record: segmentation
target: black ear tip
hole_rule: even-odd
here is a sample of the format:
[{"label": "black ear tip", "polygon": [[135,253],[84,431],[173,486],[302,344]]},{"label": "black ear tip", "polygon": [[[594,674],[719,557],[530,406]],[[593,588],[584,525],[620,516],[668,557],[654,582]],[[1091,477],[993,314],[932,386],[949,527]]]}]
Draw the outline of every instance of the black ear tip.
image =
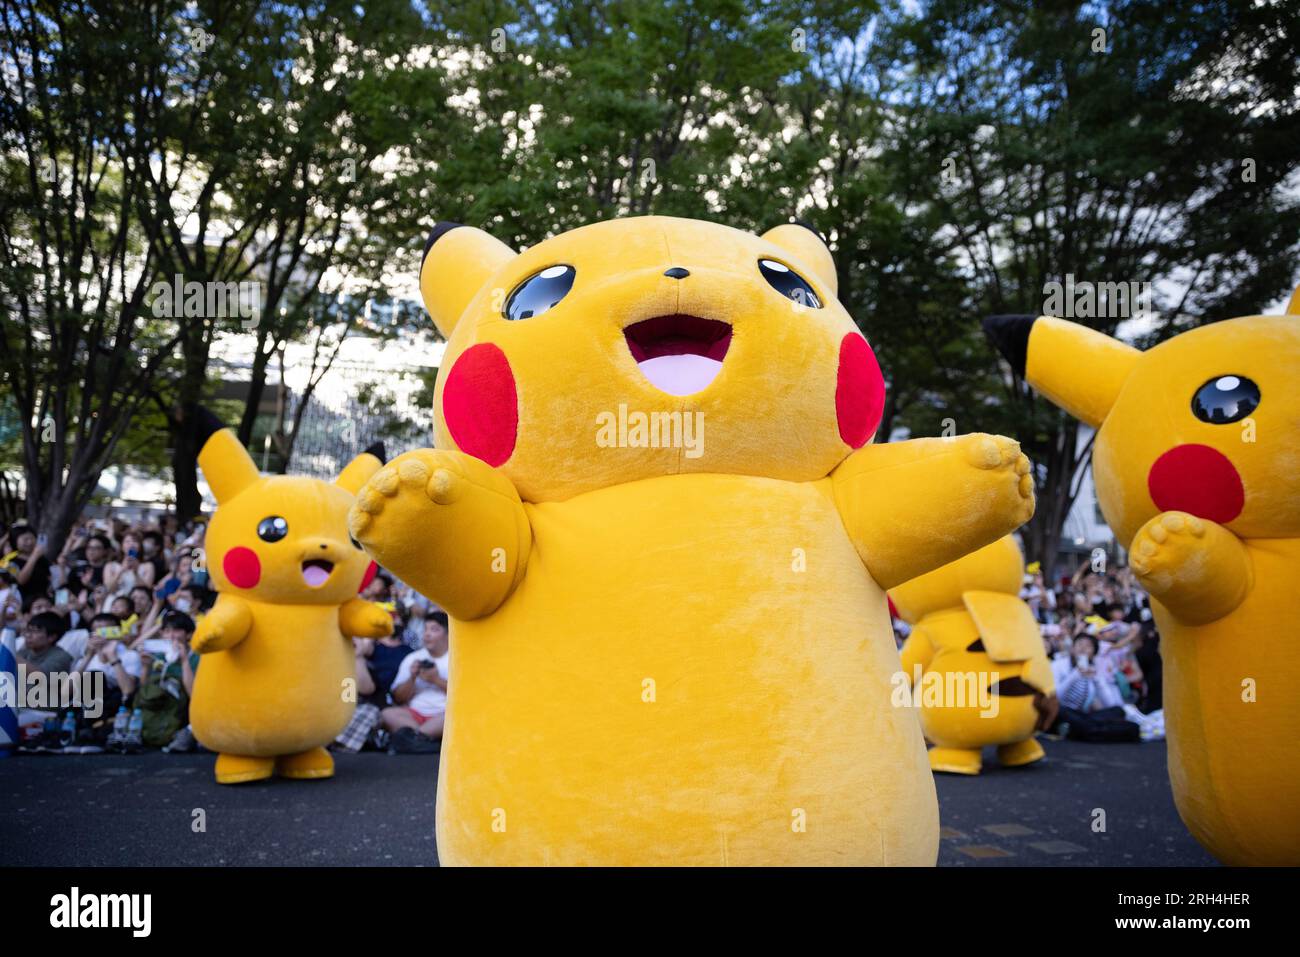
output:
[{"label": "black ear tip", "polygon": [[986,335],[1000,353],[1009,363],[1017,376],[1023,377],[1026,369],[1028,343],[1032,327],[1038,317],[1031,315],[993,315],[982,320],[982,327]]},{"label": "black ear tip", "polygon": [[381,463],[385,463],[387,460],[385,447],[382,441],[376,441],[366,448],[363,454],[369,454],[378,459]]},{"label": "black ear tip", "polygon": [[800,226],[812,232],[824,245],[830,247],[826,238],[813,224],[806,220],[801,218],[796,218],[792,220],[792,224]]},{"label": "black ear tip", "polygon": [[197,448],[201,449],[211,436],[226,427],[213,412],[205,407],[196,403],[189,403],[185,410],[185,417],[194,431]]},{"label": "black ear tip", "polygon": [[438,221],[430,232],[426,242],[422,259],[427,257],[430,250],[437,241],[448,232],[463,225],[457,222],[445,221]]}]

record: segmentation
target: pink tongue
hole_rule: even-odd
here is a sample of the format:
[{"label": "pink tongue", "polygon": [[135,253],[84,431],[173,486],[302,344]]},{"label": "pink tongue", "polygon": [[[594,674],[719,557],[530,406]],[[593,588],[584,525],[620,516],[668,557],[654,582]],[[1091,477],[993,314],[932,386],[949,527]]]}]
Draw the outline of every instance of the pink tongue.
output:
[{"label": "pink tongue", "polygon": [[324,584],[329,576],[330,572],[318,566],[312,565],[304,568],[302,574],[307,584],[312,587],[318,587]]},{"label": "pink tongue", "polygon": [[720,361],[706,357],[692,354],[680,354],[656,357],[639,362],[638,367],[645,377],[658,389],[672,395],[684,396],[700,391],[709,385],[717,375],[723,365]]}]

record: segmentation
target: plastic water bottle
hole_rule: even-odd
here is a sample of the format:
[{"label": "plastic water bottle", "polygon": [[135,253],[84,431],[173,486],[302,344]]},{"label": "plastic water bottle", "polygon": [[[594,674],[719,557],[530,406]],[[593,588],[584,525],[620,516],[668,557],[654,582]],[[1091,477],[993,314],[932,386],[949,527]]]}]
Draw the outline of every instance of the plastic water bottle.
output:
[{"label": "plastic water bottle", "polygon": [[142,710],[138,707],[130,714],[125,740],[125,750],[132,753],[142,750],[143,746],[142,734],[143,730],[143,719]]},{"label": "plastic water bottle", "polygon": [[108,748],[112,750],[124,748],[127,736],[130,717],[128,710],[125,705],[121,705],[114,719],[112,731],[107,742]]},{"label": "plastic water bottle", "polygon": [[75,716],[72,711],[68,711],[62,721],[59,740],[62,747],[70,747],[75,743],[76,733],[76,723]]}]

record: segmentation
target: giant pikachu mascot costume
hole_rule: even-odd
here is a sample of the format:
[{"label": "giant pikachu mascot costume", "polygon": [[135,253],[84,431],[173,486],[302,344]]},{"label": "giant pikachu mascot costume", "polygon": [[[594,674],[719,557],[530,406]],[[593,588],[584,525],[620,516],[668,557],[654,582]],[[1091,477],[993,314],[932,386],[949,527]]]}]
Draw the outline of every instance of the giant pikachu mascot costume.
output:
[{"label": "giant pikachu mascot costume", "polygon": [[[1000,764],[1011,767],[1032,764],[1046,755],[1034,737],[1035,729],[1044,728],[1056,714],[1055,685],[1038,624],[1028,606],[1018,598],[1024,571],[1023,557],[1015,540],[1008,536],[889,591],[899,615],[914,626],[901,652],[902,668],[920,702],[920,720],[926,738],[934,743],[928,754],[932,770],[977,775],[982,767],[982,747],[995,744]],[[927,684],[932,681],[944,694],[937,703]]]},{"label": "giant pikachu mascot costume", "polygon": [[899,668],[883,591],[1008,533],[1033,513],[1029,464],[1011,440],[985,435],[872,445],[885,389],[873,352],[837,299],[831,253],[812,230],[790,223],[758,237],[706,222],[648,216],[598,222],[517,253],[478,229],[441,223],[432,233],[420,273],[424,303],[449,341],[435,399],[435,448],[402,454],[366,483],[350,516],[353,535],[386,567],[447,609],[453,620],[448,712],[438,785],[437,828],[440,860],[455,864],[934,864],[938,842],[935,788],[914,714],[890,703],[890,681]]},{"label": "giant pikachu mascot costume", "polygon": [[1017,372],[1052,401],[1098,430],[1092,458],[1100,506],[1120,540],[1130,543],[1130,566],[1151,597],[1162,640],[1171,783],[1179,812],[1194,836],[1222,862],[1232,864],[1300,865],[1300,706],[1300,630],[1296,617],[1300,564],[1300,298],[1298,289],[1285,316],[1253,316],[1218,322],[1187,331],[1143,353],[1086,327],[1055,318],[992,317],[985,327]]},{"label": "giant pikachu mascot costume", "polygon": [[263,478],[237,437],[205,409],[194,409],[200,444],[199,464],[218,504],[206,533],[204,546],[209,573],[220,596],[212,610],[200,620],[191,647],[202,655],[189,711],[193,732],[204,746],[217,752],[216,780],[228,784],[259,780],[275,774],[291,778],[325,778],[333,775],[333,759],[325,747],[349,722],[356,701],[347,684],[355,676],[352,637],[378,637],[392,633],[392,618],[382,607],[356,597],[376,573],[374,563],[349,537],[345,520],[356,490],[382,466],[383,450],[377,445],[350,462],[334,483],[303,477],[277,475]]}]

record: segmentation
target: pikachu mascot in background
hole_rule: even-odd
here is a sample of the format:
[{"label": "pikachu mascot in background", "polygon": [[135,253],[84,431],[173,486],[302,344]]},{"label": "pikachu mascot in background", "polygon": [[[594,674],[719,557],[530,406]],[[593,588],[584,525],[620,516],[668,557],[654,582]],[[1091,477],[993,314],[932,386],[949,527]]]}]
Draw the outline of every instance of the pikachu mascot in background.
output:
[{"label": "pikachu mascot in background", "polygon": [[1284,316],[1248,316],[1191,329],[1143,353],[1086,327],[1059,319],[1003,316],[986,319],[985,328],[1018,373],[1046,397],[1097,430],[1093,455],[1094,478],[1101,508],[1120,541],[1130,543],[1130,566],[1149,594],[1161,636],[1171,783],[1179,813],[1197,840],[1224,863],[1238,865],[1300,865],[1300,706],[1300,630],[1295,609],[1300,586],[1300,302],[1298,289]]},{"label": "pikachu mascot in background", "polygon": [[648,216],[607,220],[554,237],[518,254],[479,229],[440,223],[430,237],[419,277],[425,304],[449,341],[435,397],[435,448],[404,453],[370,479],[351,513],[352,534],[386,567],[445,608],[452,619],[449,700],[436,803],[439,857],[446,864],[654,865],[869,864],[933,865],[938,847],[937,801],[920,731],[911,710],[891,705],[891,679],[899,668],[883,591],[1005,535],[1033,513],[1029,465],[1014,441],[986,435],[870,445],[881,415],[885,385],[871,349],[837,299],[832,255],[814,231],[791,223],[757,236],[706,222]]},{"label": "pikachu mascot in background", "polygon": [[894,589],[889,594],[902,618],[914,626],[901,651],[902,668],[920,705],[920,718],[925,737],[936,745],[929,750],[930,767],[936,771],[974,775],[981,771],[983,746],[995,745],[1002,766],[1021,766],[1039,761],[1046,755],[1033,734],[1049,724],[1057,711],[1054,682],[1038,624],[1028,606],[1018,596],[1024,573],[1023,555],[1014,539],[1010,535]]},{"label": "pikachu mascot in background", "polygon": [[191,647],[202,656],[190,707],[191,726],[199,742],[218,753],[215,772],[218,783],[231,784],[260,780],[275,774],[291,778],[327,778],[333,775],[333,758],[325,748],[343,729],[353,714],[355,696],[345,694],[346,682],[355,676],[352,637],[379,637],[392,633],[392,618],[382,607],[356,597],[377,572],[374,563],[349,537],[345,520],[357,489],[382,466],[383,450],[378,444],[352,461],[334,483],[298,476],[262,476],[237,437],[205,409],[194,409],[200,444],[199,464],[218,504],[206,532],[204,545],[209,573],[219,594],[215,607],[200,620]]}]

